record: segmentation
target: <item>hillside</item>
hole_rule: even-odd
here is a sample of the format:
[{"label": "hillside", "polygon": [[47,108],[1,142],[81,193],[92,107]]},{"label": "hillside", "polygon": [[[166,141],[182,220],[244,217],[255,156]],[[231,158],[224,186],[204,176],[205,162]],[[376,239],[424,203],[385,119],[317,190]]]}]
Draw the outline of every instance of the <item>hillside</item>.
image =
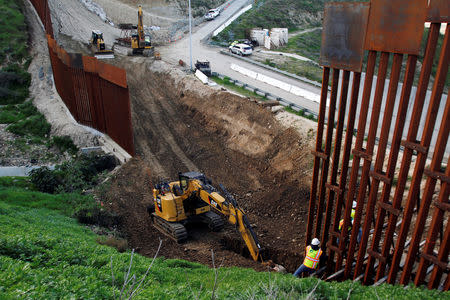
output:
[{"label": "hillside", "polygon": [[[2,178],[0,182],[0,292],[2,299],[31,298],[29,299],[43,298],[112,299],[120,294],[130,262],[131,252],[119,253],[116,249],[102,245],[108,239],[108,235],[96,236],[91,229],[112,235],[105,230],[92,225],[86,226],[79,224],[71,216],[80,204],[80,201],[90,203],[89,197],[72,194],[50,195],[32,191],[33,187],[24,179]],[[146,278],[146,271],[153,259],[134,254],[129,278],[132,279],[125,290],[130,291],[131,284],[136,282],[135,288],[141,279],[145,278],[140,290],[133,299],[232,299],[346,299],[438,299],[448,295],[435,290],[431,291],[413,287],[406,289],[400,286],[381,285],[375,288],[362,286],[358,283],[346,282],[324,282],[315,278],[295,279],[289,274],[284,275],[261,272],[240,268],[220,268],[222,257],[215,256],[216,270],[200,264],[176,259],[164,259],[166,245],[163,245]]]},{"label": "hillside", "polygon": [[[223,46],[227,46],[233,41],[237,39],[249,38],[249,29],[258,27],[262,28],[287,27],[291,35],[289,38],[288,44],[277,49],[277,51],[297,54],[310,59],[317,63],[319,62],[322,33],[321,27],[323,14],[324,4],[333,1],[327,0],[320,0],[316,1],[304,0],[262,0],[257,2],[252,9],[245,13],[223,31],[217,36],[213,38],[213,43]],[[288,72],[316,81],[320,83],[322,78],[322,70],[318,65],[292,58],[272,58],[260,57],[254,54],[253,59]],[[425,29],[421,47],[422,51],[419,55],[419,60],[418,69],[419,71],[424,57],[424,46],[427,40],[429,29]],[[436,56],[433,63],[431,83],[432,85],[437,69],[439,56]],[[443,42],[444,36],[442,33],[438,40],[438,48],[440,48]],[[315,30],[298,34],[300,30],[308,29],[306,28],[318,28]],[[420,73],[418,70],[415,75],[414,85],[417,85]],[[450,85],[450,77],[447,77],[444,90],[447,90]],[[406,58],[403,64],[403,72],[406,66]],[[360,0],[356,2],[368,2],[365,0]],[[364,61],[365,65],[367,58],[367,54]],[[392,58],[389,64],[392,65]]]},{"label": "hillside", "polygon": [[257,27],[264,28],[283,27],[287,27],[290,32],[297,30],[313,27],[321,26],[324,3],[330,1],[324,0],[260,0],[255,4],[253,8],[241,16],[214,39],[217,42],[230,42],[234,40],[246,37],[246,30]]}]

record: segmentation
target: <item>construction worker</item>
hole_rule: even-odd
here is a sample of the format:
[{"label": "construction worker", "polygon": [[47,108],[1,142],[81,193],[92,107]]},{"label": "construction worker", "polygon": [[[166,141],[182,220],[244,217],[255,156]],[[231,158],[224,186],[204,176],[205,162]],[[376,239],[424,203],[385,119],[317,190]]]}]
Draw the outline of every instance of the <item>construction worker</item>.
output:
[{"label": "construction worker", "polygon": [[[352,228],[353,222],[355,215],[355,211],[357,203],[356,201],[353,201],[352,205],[351,218],[351,226],[348,227],[348,231],[350,232]],[[360,227],[359,230],[357,238],[357,243],[359,244],[361,240],[362,234],[362,230]],[[344,219],[341,219],[339,223],[339,231],[341,231],[344,223]],[[337,239],[337,243],[339,243],[339,239]]]},{"label": "construction worker", "polygon": [[[351,217],[351,221],[353,225],[353,220],[356,212],[355,211],[357,203],[356,201],[353,201],[352,206]],[[341,231],[344,221],[344,219],[341,219],[339,223],[339,231]],[[351,230],[351,227],[349,227],[349,230]]]},{"label": "construction worker", "polygon": [[294,272],[293,276],[298,277],[303,273],[306,272],[309,274],[313,273],[318,267],[320,259],[320,255],[321,256],[323,251],[320,249],[319,244],[320,246],[320,241],[316,238],[314,238],[309,246],[306,247],[305,259],[304,260],[302,265]]}]

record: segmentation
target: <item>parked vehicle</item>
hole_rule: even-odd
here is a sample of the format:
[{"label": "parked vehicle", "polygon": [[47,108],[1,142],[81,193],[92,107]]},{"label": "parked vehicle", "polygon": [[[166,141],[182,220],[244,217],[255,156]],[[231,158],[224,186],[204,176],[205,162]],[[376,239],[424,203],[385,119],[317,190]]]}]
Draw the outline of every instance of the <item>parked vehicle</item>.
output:
[{"label": "parked vehicle", "polygon": [[254,45],[251,40],[245,39],[238,39],[240,40],[236,40],[231,43],[231,46],[238,44],[245,44],[249,46],[254,50]]},{"label": "parked vehicle", "polygon": [[205,14],[205,19],[208,20],[212,20],[216,18],[216,17],[220,15],[220,8],[215,8],[217,9],[210,9],[206,15]]},{"label": "parked vehicle", "polygon": [[232,53],[237,54],[242,56],[247,55],[251,55],[253,51],[251,46],[250,46],[246,44],[236,44],[229,47],[229,51]]},{"label": "parked vehicle", "polygon": [[200,61],[197,60],[196,64],[195,62],[195,68],[199,70],[207,76],[210,77],[211,75],[211,73],[210,62],[205,60],[206,61]]}]

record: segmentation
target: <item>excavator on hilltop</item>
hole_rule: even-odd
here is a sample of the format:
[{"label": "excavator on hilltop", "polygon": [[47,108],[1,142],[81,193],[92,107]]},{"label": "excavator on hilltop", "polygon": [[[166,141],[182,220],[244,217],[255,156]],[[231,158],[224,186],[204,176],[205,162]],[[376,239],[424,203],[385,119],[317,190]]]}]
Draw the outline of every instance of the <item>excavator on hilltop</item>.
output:
[{"label": "excavator on hilltop", "polygon": [[187,240],[188,234],[185,225],[191,222],[202,222],[207,224],[212,231],[220,231],[224,225],[222,218],[214,212],[218,212],[227,218],[230,223],[235,225],[240,233],[254,261],[262,260],[261,253],[261,247],[255,234],[244,212],[239,206],[231,194],[220,184],[223,196],[212,186],[212,182],[204,174],[197,172],[188,172],[186,173],[180,173],[178,181],[159,183],[153,190],[153,195],[154,205],[150,206],[148,210],[154,226],[163,233],[178,242],[182,242]]},{"label": "excavator on hilltop", "polygon": [[138,16],[137,33],[131,36],[131,40],[132,56],[137,54],[142,55],[148,57],[154,55],[154,50],[151,44],[151,38],[149,34],[145,34],[144,30],[143,19],[143,13],[142,8],[140,5],[138,8]]},{"label": "excavator on hilltop", "polygon": [[97,30],[93,30],[91,36],[90,42],[89,43],[90,45],[94,50],[95,57],[99,59],[107,59],[114,58],[114,51],[112,50],[108,50],[106,49],[106,45],[103,37],[103,33]]}]

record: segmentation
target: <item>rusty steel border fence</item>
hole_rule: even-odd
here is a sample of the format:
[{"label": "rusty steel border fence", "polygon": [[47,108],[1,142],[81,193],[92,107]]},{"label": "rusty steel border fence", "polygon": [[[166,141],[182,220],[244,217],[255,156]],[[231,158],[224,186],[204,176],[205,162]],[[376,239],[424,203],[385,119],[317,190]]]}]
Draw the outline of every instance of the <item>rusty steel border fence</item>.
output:
[{"label": "rusty steel border fence", "polygon": [[46,33],[52,37],[53,37],[53,29],[52,25],[50,12],[48,4],[48,0],[30,0],[30,1],[35,9],[44,27]]},{"label": "rusty steel border fence", "polygon": [[47,35],[48,47],[56,90],[76,121],[82,124],[96,129],[107,134],[118,144],[131,155],[135,155],[129,93],[125,70],[99,61],[94,57],[85,56],[77,53],[69,53],[59,46],[53,38],[53,32],[49,8],[47,0],[30,0],[42,21]]},{"label": "rusty steel border fence", "polygon": [[[448,145],[450,126],[450,102],[445,94],[450,52],[449,45],[450,31],[447,25],[442,43],[438,42],[442,23],[449,23],[450,7],[448,0],[373,0],[369,3],[347,2],[327,3],[325,7],[320,62],[324,66],[316,143],[313,151],[314,161],[307,225],[306,244],[310,243],[313,237],[319,238],[326,253],[326,271],[330,279],[346,279],[361,280],[364,284],[399,283],[406,285],[412,281],[417,285],[425,284],[430,288],[450,289],[450,281],[448,259],[450,248],[450,232],[449,211],[450,175]],[[421,44],[425,22],[431,23],[423,50]],[[419,76],[417,87],[413,88],[416,71]],[[331,72],[331,95],[327,96]],[[420,70],[416,70],[420,56],[422,61]],[[436,60],[437,68],[433,74],[433,65]],[[431,97],[426,97],[430,85]],[[367,50],[367,60],[362,63]],[[432,74],[435,82],[430,83]],[[354,200],[357,206],[352,208]]]}]

